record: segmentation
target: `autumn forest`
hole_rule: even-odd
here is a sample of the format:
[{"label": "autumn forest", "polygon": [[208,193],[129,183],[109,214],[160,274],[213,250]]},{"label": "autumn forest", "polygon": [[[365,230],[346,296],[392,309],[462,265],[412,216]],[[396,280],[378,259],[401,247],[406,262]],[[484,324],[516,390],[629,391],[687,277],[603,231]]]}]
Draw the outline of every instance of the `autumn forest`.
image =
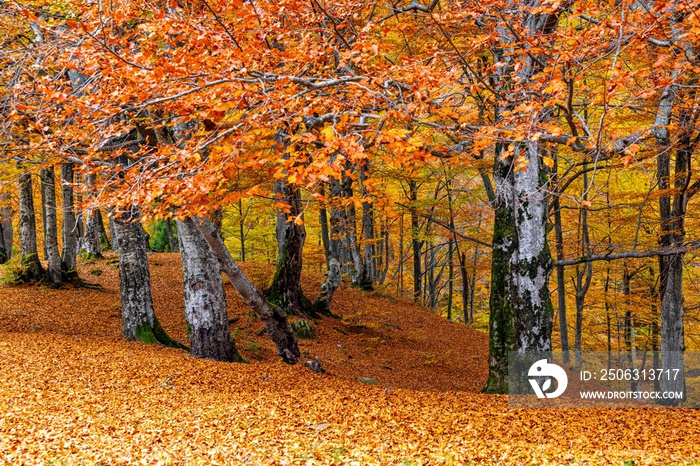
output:
[{"label": "autumn forest", "polygon": [[[0,435],[0,461],[13,464],[700,464],[696,435],[700,432],[700,151],[700,0],[451,0],[341,1],[313,0],[0,0]],[[521,395],[553,402],[567,386],[586,391],[594,355],[603,355],[602,379],[613,376],[636,402],[649,387],[649,403],[595,406],[563,396],[559,406],[513,407]],[[513,364],[528,357],[525,370]]]}]

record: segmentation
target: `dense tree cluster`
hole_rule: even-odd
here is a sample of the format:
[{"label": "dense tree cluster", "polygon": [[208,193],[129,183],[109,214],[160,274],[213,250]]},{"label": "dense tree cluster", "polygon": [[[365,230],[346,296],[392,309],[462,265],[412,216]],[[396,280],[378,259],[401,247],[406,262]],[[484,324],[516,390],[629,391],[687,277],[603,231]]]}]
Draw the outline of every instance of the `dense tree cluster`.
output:
[{"label": "dense tree cluster", "polygon": [[[108,246],[119,252],[125,337],[176,345],[159,326],[150,297],[146,224],[160,250],[181,251],[185,277],[185,309],[193,355],[230,361],[240,358],[229,333],[221,271],[262,321],[281,358],[293,364],[301,357],[288,315],[332,315],[332,298],[343,279],[368,291],[382,286],[398,293],[411,288],[415,301],[471,325],[487,312],[490,343],[488,392],[507,392],[508,352],[562,350],[568,363],[572,327],[575,365],[584,349],[642,348],[661,350],[661,368],[681,368],[687,339],[684,312],[695,309],[683,295],[694,291],[694,203],[700,180],[694,169],[699,138],[700,6],[699,1],[486,0],[372,2],[276,1],[123,1],[86,3],[37,0],[0,4],[2,51],[0,58],[0,121],[3,188],[0,259],[12,256],[12,208],[17,209],[22,279],[57,284],[74,279],[77,254],[96,257]],[[233,257],[273,261],[277,267],[268,289],[259,289],[241,271]],[[304,295],[301,271],[320,266],[327,277],[316,297]],[[40,184],[45,268],[39,259],[33,182]],[[569,294],[575,307],[574,319],[566,314]],[[683,378],[668,382],[670,389],[683,389]],[[594,292],[599,305],[586,305]]]}]

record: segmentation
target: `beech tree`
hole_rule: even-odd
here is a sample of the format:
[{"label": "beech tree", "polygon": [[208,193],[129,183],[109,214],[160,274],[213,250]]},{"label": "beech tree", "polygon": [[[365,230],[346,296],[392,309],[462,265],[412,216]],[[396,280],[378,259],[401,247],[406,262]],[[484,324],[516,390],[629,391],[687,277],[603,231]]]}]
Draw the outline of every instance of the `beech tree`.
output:
[{"label": "beech tree", "polygon": [[[446,292],[447,316],[453,319],[455,262],[460,262],[464,321],[472,321],[475,295],[481,248],[491,254],[489,290],[490,372],[486,392],[507,391],[507,353],[552,350],[553,307],[550,296],[550,273],[556,265],[561,349],[568,352],[567,280],[578,266],[575,290],[577,355],[586,348],[586,295],[612,292],[609,272],[603,292],[593,278],[593,261],[621,259],[659,261],[659,300],[662,352],[683,351],[683,260],[689,246],[684,230],[687,207],[696,189],[691,164],[697,143],[697,113],[694,108],[697,70],[697,3],[659,2],[526,1],[365,3],[352,0],[330,4],[289,0],[234,3],[219,1],[162,6],[130,1],[86,6],[49,21],[26,9],[15,13],[40,40],[29,39],[34,60],[47,70],[44,77],[27,70],[7,92],[12,116],[5,122],[13,150],[58,157],[68,181],[68,162],[93,190],[78,191],[85,199],[76,210],[90,211],[96,204],[128,215],[130,222],[115,225],[121,255],[123,244],[133,249],[139,235],[136,221],[193,221],[223,271],[264,324],[282,359],[293,363],[300,355],[286,312],[328,312],[342,273],[367,290],[378,285],[388,266],[391,247],[385,217],[400,211],[398,242],[397,285],[403,289],[404,262],[412,260],[414,299],[439,313]],[[277,272],[265,297],[238,267],[223,243],[221,213],[232,207],[253,199],[265,199],[276,211]],[[659,210],[651,209],[652,187],[631,186],[637,194],[644,189],[633,244],[615,232],[615,242],[596,233],[606,223],[592,206],[608,209],[596,196],[601,173],[648,171],[652,158],[657,167]],[[318,208],[328,274],[313,306],[300,291],[309,213]],[[479,194],[493,210],[491,240],[465,233],[476,221],[454,208],[460,185],[468,176],[480,181]],[[72,195],[64,190],[64,264],[72,271],[70,226]],[[193,245],[184,258],[198,257],[185,272],[195,277],[211,259]],[[660,216],[660,248],[650,243],[653,233],[647,218]],[[207,303],[212,323],[225,313],[219,299]],[[565,230],[566,209],[576,210],[576,228]],[[441,164],[448,160],[470,172],[441,172]],[[187,137],[173,144],[176,125],[189,125]],[[78,91],[71,76],[79,66],[86,76]],[[133,261],[145,281],[144,255]],[[221,325],[214,340],[227,345]],[[114,34],[101,35],[107,17]],[[679,358],[662,363],[672,368],[683,364]],[[550,240],[556,241],[556,261],[550,256]],[[400,205],[400,185],[405,186],[406,205]],[[612,326],[612,309],[606,299],[607,322]],[[241,257],[247,245],[241,223]],[[147,309],[139,321],[153,325]],[[446,213],[437,211],[446,191]],[[555,232],[548,236],[550,213]],[[92,234],[90,214],[85,229]]]}]

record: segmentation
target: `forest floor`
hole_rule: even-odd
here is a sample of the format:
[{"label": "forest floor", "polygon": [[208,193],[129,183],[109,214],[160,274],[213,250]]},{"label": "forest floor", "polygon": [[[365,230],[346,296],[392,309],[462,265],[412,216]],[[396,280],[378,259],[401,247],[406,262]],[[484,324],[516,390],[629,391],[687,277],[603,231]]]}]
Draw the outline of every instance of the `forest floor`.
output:
[{"label": "forest floor", "polygon": [[[312,323],[316,339],[299,341],[305,358],[319,357],[327,373],[315,374],[299,364],[291,367],[278,361],[271,343],[230,285],[226,284],[232,333],[238,347],[251,364],[229,364],[195,359],[183,351],[125,341],[121,336],[117,267],[113,257],[81,264],[80,275],[101,288],[0,287],[0,461],[9,464],[173,464],[194,465],[231,464],[528,464],[623,465],[700,464],[700,410],[671,409],[509,409],[506,396],[479,395],[487,374],[488,336],[456,323],[450,323],[417,306],[344,286],[334,297],[333,308],[339,319],[325,318]],[[177,254],[152,254],[151,267],[156,315],[171,336],[186,342],[180,261]],[[271,275],[268,267],[242,264],[260,287]],[[320,275],[305,276],[305,293],[315,297]],[[373,378],[379,385],[363,383],[359,378]]]}]

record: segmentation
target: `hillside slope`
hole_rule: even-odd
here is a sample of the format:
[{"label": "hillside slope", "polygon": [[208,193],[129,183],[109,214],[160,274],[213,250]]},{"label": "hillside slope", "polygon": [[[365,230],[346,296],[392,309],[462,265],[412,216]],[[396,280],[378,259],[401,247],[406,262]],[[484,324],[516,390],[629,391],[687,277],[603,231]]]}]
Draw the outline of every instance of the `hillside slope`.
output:
[{"label": "hillside slope", "polygon": [[[313,325],[318,338],[302,342],[302,351],[323,361],[327,374],[314,374],[301,365],[289,366],[278,361],[261,328],[227,286],[235,342],[252,364],[230,364],[194,359],[183,351],[125,341],[121,338],[116,268],[107,260],[84,264],[81,274],[103,285],[101,290],[81,289],[49,290],[38,287],[0,288],[0,460],[8,464],[192,464],[621,464],[700,464],[695,437],[700,430],[700,410],[634,410],[508,409],[506,397],[477,394],[485,379],[486,336],[457,324],[450,324],[417,307],[346,288],[337,293],[335,310],[342,319],[323,319]],[[174,337],[185,340],[180,271],[177,254],[151,256],[156,307],[159,318]],[[258,282],[270,272],[264,267],[249,266],[245,268]],[[371,377],[380,382],[379,386],[363,384],[356,377]],[[308,294],[313,296],[315,277],[310,276]]]}]

